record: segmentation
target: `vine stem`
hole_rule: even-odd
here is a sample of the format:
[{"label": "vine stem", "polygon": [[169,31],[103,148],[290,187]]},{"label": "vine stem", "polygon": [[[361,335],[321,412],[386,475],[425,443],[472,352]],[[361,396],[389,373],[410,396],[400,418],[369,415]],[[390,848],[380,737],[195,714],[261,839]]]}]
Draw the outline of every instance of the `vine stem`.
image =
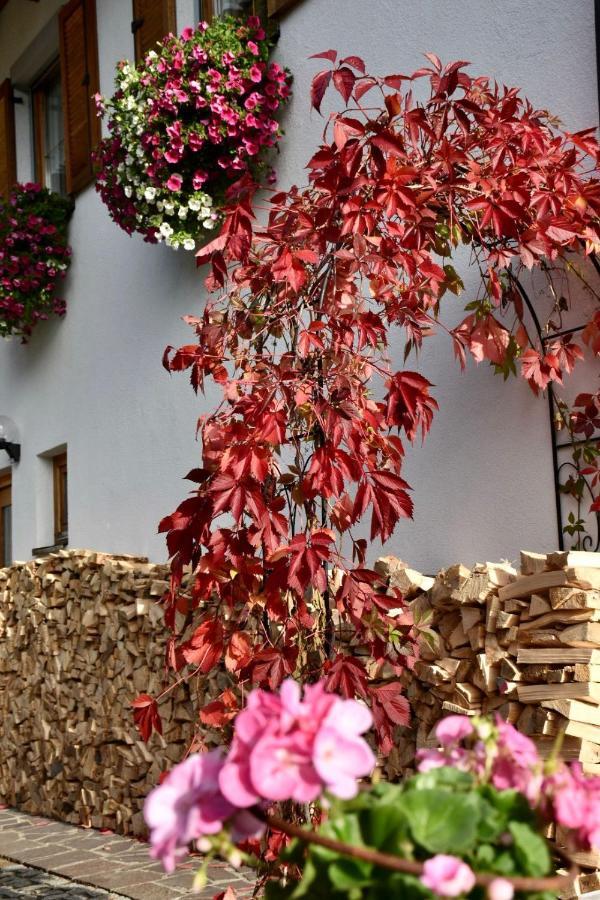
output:
[{"label": "vine stem", "polygon": [[[306,829],[277,817],[253,810],[253,814],[260,818],[271,828],[282,832],[305,843],[320,846],[351,858],[361,860],[394,871],[420,876],[424,870],[424,863],[405,859],[366,847],[352,845],[321,835],[314,831]],[[579,873],[578,866],[572,865],[568,874],[542,878],[519,876],[508,877],[493,873],[474,873],[477,885],[487,887],[495,880],[501,877],[510,882],[517,891],[539,892],[544,891],[558,891],[568,887]]]}]

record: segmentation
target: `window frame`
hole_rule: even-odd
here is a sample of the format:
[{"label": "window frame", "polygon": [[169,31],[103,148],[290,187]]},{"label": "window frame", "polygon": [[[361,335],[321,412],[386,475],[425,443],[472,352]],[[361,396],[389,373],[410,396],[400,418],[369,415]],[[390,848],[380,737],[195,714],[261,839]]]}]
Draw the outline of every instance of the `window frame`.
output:
[{"label": "window frame", "polygon": [[0,114],[2,118],[1,129],[3,140],[0,151],[5,156],[5,166],[6,184],[0,183],[0,195],[8,198],[17,180],[16,138],[15,127],[13,85],[10,78],[5,78],[0,84]]},{"label": "window frame", "polygon": [[[5,541],[2,510],[8,507],[11,511],[10,515],[12,520],[12,473],[10,471],[0,474],[0,569],[11,565],[12,559],[8,560],[4,558],[4,539]],[[5,501],[8,496],[8,502]]]},{"label": "window frame", "polygon": [[54,535],[55,545],[67,545],[68,541],[68,465],[67,450],[52,457],[53,478]]},{"label": "window frame", "polygon": [[[34,153],[35,180],[42,185],[46,184],[46,148],[45,144],[46,120],[46,90],[50,83],[56,82],[60,85],[61,99],[61,118],[64,126],[64,119],[62,107],[62,80],[60,62],[60,56],[56,57],[35,82],[30,89],[32,106]],[[63,132],[63,160],[65,171],[65,188],[64,193],[66,196],[66,161],[65,138]]]}]

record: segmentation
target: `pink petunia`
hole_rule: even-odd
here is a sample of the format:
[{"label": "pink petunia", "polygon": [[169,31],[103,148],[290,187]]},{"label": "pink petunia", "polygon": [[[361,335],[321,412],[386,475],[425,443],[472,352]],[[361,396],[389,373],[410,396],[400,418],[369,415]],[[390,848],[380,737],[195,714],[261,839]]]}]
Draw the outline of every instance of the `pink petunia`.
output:
[{"label": "pink petunia", "polygon": [[165,186],[170,190],[174,192],[178,192],[181,188],[183,181],[182,176],[174,172],[169,178]]},{"label": "pink petunia", "polygon": [[453,856],[440,854],[431,858],[424,863],[423,873],[420,881],[433,892],[443,897],[456,897],[471,891],[475,884],[475,875],[468,865],[458,858]]},{"label": "pink petunia", "polygon": [[259,83],[262,81],[263,75],[261,68],[257,65],[253,65],[250,69],[249,76],[251,81],[255,83]]},{"label": "pink petunia", "polygon": [[192,182],[194,190],[199,190],[208,179],[208,173],[203,170],[199,169],[195,171],[193,177]]}]

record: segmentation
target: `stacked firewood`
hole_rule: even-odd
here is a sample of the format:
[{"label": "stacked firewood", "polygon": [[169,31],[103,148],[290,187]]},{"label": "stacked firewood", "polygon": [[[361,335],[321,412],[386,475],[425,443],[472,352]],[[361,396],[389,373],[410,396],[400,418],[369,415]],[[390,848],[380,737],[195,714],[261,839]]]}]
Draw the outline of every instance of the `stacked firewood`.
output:
[{"label": "stacked firewood", "polygon": [[[444,715],[452,713],[473,715],[497,713],[534,741],[544,758],[559,744],[562,758],[580,761],[585,772],[600,774],[600,554],[575,551],[546,554],[521,553],[520,573],[509,564],[478,564],[472,569],[456,564],[429,580],[393,558],[383,558],[375,565],[389,580],[389,585],[399,587],[410,601],[416,622],[421,629],[421,658],[406,678],[406,689],[414,719],[387,761],[387,774],[392,778],[413,769],[415,750],[436,746],[434,727]],[[600,866],[600,854],[578,854],[577,863],[593,868]],[[579,887],[588,891],[600,885],[597,873],[587,872]]]},{"label": "stacked firewood", "polygon": [[[218,672],[205,697],[191,699],[183,684],[161,705],[165,733],[142,743],[132,723],[131,700],[141,692],[156,696],[167,682],[164,670],[166,638],[159,601],[167,586],[168,566],[150,564],[146,559],[70,550],[0,570],[0,800],[29,812],[127,833],[144,833],[141,804],[163,770],[182,757],[192,737],[197,707],[220,694],[228,675]],[[446,713],[483,714],[497,712],[534,740],[544,756],[550,754],[560,735],[562,756],[580,761],[587,772],[600,774],[600,554],[558,552],[546,555],[522,553],[520,573],[508,563],[452,566],[431,579],[388,556],[375,565],[408,600],[421,633],[421,658],[406,676],[406,690],[414,716],[385,763],[386,775],[395,778],[411,770],[416,749],[435,746],[434,726]],[[581,864],[596,865],[596,858],[586,857]],[[587,873],[587,891],[596,875]]]},{"label": "stacked firewood", "polygon": [[163,687],[166,639],[159,600],[167,586],[168,566],[148,564],[148,559],[69,550],[0,571],[0,800],[27,812],[46,815],[74,823],[114,829],[122,833],[143,833],[141,803],[164,769],[182,758],[190,739],[194,710],[183,685],[163,707],[165,732],[162,739],[155,734],[148,745],[140,740],[132,722],[131,701],[141,691],[155,696]]}]

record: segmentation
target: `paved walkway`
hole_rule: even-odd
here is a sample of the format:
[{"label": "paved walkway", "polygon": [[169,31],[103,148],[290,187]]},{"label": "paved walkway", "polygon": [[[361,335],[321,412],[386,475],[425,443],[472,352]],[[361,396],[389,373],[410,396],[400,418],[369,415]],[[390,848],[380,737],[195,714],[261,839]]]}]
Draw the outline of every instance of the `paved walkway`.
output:
[{"label": "paved walkway", "polygon": [[50,900],[117,900],[124,897],[134,900],[173,900],[191,895],[201,900],[210,900],[231,885],[236,890],[239,900],[249,900],[252,895],[252,884],[247,874],[235,870],[223,863],[210,863],[208,885],[201,893],[192,894],[191,886],[197,865],[189,860],[181,864],[173,875],[167,876],[159,865],[149,859],[147,844],[110,833],[103,833],[24,814],[10,809],[0,809],[0,900],[21,896],[41,897]]}]

